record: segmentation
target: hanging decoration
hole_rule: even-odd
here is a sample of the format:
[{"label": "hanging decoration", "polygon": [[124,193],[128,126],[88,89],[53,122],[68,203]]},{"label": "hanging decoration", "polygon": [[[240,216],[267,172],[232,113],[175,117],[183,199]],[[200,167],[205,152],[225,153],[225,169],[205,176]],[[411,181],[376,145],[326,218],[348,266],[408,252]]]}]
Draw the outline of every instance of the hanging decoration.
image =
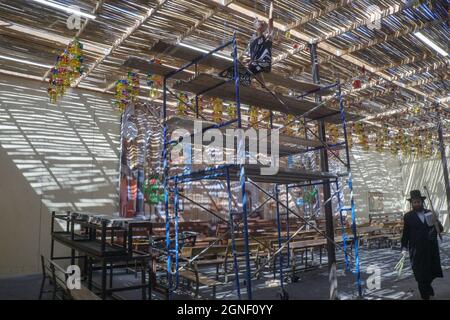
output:
[{"label": "hanging decoration", "polygon": [[233,102],[228,105],[226,110],[228,115],[230,119],[231,121],[231,119],[235,119],[237,115],[236,114],[236,104],[237,103]]},{"label": "hanging decoration", "polygon": [[420,136],[420,135],[417,134],[412,137],[412,144],[414,152],[414,156],[419,157],[423,156],[422,140]]},{"label": "hanging decoration", "polygon": [[[197,100],[198,106],[198,114],[201,116],[204,110],[205,101],[203,97],[204,96],[198,96],[198,102]],[[196,105],[195,96],[190,100],[191,105],[195,106]]]},{"label": "hanging decoration", "polygon": [[258,128],[258,123],[259,111],[257,107],[251,106],[249,109],[249,125],[254,128]]},{"label": "hanging decoration", "polygon": [[426,158],[430,158],[432,156],[433,152],[432,142],[433,140],[433,136],[430,130],[425,133],[425,136],[424,141],[425,139],[424,147],[424,151],[423,153]]},{"label": "hanging decoration", "polygon": [[365,66],[363,66],[357,70],[359,73],[359,75],[354,78],[352,84],[352,88],[355,89],[360,89],[362,86],[362,81],[361,79],[366,76],[365,75],[366,71]]},{"label": "hanging decoration", "polygon": [[363,150],[367,151],[369,150],[369,146],[367,133],[366,129],[367,129],[363,123],[359,122],[355,124],[355,132],[358,138],[358,141],[361,146],[362,146]]},{"label": "hanging decoration", "polygon": [[387,125],[385,125],[377,131],[376,136],[375,148],[377,152],[382,152],[384,151],[389,140],[389,130]]},{"label": "hanging decoration", "polygon": [[337,125],[332,123],[328,123],[330,124],[327,124],[328,128],[328,138],[329,144],[337,144],[339,135],[339,133]]},{"label": "hanging decoration", "polygon": [[285,134],[289,136],[293,136],[294,134],[294,127],[295,123],[294,122],[295,118],[293,115],[289,114],[286,116],[285,129]]},{"label": "hanging decoration", "polygon": [[67,51],[68,51],[69,59],[68,66],[69,64],[69,78],[71,82],[75,80],[77,78],[82,75],[83,71],[82,70],[82,64],[84,60],[83,55],[83,43],[79,42],[77,38],[75,38],[69,45]]},{"label": "hanging decoration", "polygon": [[56,103],[58,98],[60,98],[64,95],[67,88],[70,87],[71,83],[82,74],[83,52],[83,44],[76,38],[71,41],[66,49],[58,56],[54,67],[50,71],[50,75],[48,93],[51,102]]},{"label": "hanging decoration", "polygon": [[400,136],[399,140],[400,144],[400,150],[402,151],[402,155],[405,157],[410,156],[408,155],[412,152],[411,151],[409,140],[409,137],[406,135],[404,130],[400,128],[399,132]]},{"label": "hanging decoration", "polygon": [[149,97],[153,99],[158,97],[159,95],[158,89],[159,91],[162,87],[162,77],[158,75],[150,73],[147,73],[146,77],[146,81],[147,85],[150,89]]},{"label": "hanging decoration", "polygon": [[396,134],[394,134],[392,140],[391,138],[390,148],[391,154],[396,155],[398,155],[399,148],[400,142],[400,138],[401,138],[398,133]]},{"label": "hanging decoration", "polygon": [[128,88],[129,92],[129,96],[131,101],[136,101],[138,98],[140,91],[140,86],[138,74],[133,72],[128,72],[127,77]]},{"label": "hanging decoration", "polygon": [[314,204],[316,202],[316,198],[318,193],[318,189],[314,187],[313,190],[309,191],[306,191],[303,198],[304,202],[310,205]]},{"label": "hanging decoration", "polygon": [[351,124],[347,126],[347,141],[348,149],[352,149],[353,147],[353,137],[354,125],[352,122]]},{"label": "hanging decoration", "polygon": [[156,176],[152,176],[154,177],[149,177],[148,182],[144,184],[143,188],[144,198],[146,202],[150,205],[154,205],[164,201],[164,196],[163,189],[158,177]]},{"label": "hanging decoration", "polygon": [[180,92],[178,95],[176,110],[176,115],[181,116],[186,115],[187,113],[187,104],[189,100],[189,98],[186,92]]},{"label": "hanging decoration", "polygon": [[213,118],[213,122],[220,123],[222,122],[223,112],[223,101],[219,98],[215,98],[212,100]]},{"label": "hanging decoration", "polygon": [[129,85],[128,80],[123,79],[121,80],[117,80],[116,84],[114,105],[122,112],[124,111],[130,102],[130,97],[129,88],[128,90]]},{"label": "hanging decoration", "polygon": [[270,129],[270,111],[266,110],[265,109],[262,113],[262,118],[261,120],[266,122],[267,123],[266,128],[269,129]]}]

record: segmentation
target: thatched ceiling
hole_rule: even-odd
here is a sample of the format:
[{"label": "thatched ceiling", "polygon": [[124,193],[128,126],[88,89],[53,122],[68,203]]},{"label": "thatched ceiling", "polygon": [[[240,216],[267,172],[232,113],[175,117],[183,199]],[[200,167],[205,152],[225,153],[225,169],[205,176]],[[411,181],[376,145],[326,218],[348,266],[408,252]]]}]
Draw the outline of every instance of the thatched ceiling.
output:
[{"label": "thatched ceiling", "polygon": [[[317,42],[322,81],[331,83],[339,79],[344,84],[343,91],[350,109],[369,117],[397,110],[407,110],[417,104],[426,109],[432,102],[444,103],[444,117],[448,117],[448,58],[440,55],[417,38],[413,33],[419,30],[442,48],[448,49],[449,33],[445,1],[430,1],[417,5],[417,1],[381,0],[342,0],[338,1],[318,0],[274,0],[276,37],[273,51],[275,72],[302,79],[309,79],[311,66],[307,43]],[[268,15],[269,1],[240,0],[236,1],[226,0],[162,0],[156,1],[130,0],[53,0],[63,6],[74,5],[79,6],[83,12],[95,15],[97,19],[84,21],[81,30],[69,30],[66,22],[70,14],[49,7],[32,0],[0,0],[0,57],[0,72],[18,74],[45,79],[55,58],[76,35],[85,46],[85,74],[76,85],[100,90],[111,91],[114,81],[124,76],[123,62],[130,55],[151,59],[154,55],[152,48],[158,40],[176,43],[180,40],[184,43],[205,49],[216,47],[236,31],[240,40],[240,47],[244,48],[252,32],[252,22],[256,16],[265,19]],[[369,14],[369,7],[377,5],[380,10],[381,20],[379,28],[370,28],[377,23]],[[415,117],[423,125],[436,120],[432,114]],[[161,54],[160,59],[179,66],[182,62]],[[355,78],[362,79],[361,89],[353,89],[352,84]],[[5,56],[34,62],[33,65],[18,61],[7,60]],[[405,125],[398,118],[390,124]]]}]

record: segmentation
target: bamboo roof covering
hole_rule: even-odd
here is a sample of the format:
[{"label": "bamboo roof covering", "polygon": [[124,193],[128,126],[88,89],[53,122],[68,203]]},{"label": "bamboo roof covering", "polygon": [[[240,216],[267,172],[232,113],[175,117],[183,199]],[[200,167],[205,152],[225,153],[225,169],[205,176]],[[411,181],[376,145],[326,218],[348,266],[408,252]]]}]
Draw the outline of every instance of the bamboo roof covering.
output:
[{"label": "bamboo roof covering", "polygon": [[[304,0],[276,0],[274,4],[274,18],[275,36],[272,53],[274,58],[273,73],[301,81],[311,81],[311,63],[308,43],[317,43],[322,84],[330,84],[338,80],[342,83],[346,106],[374,125],[382,123],[395,127],[406,126],[429,127],[436,123],[438,116],[444,120],[444,127],[448,127],[449,116],[448,101],[448,57],[441,56],[414,35],[418,30],[443,49],[448,51],[449,35],[447,6],[444,0],[420,1],[396,0]],[[166,64],[176,68],[184,61],[157,50],[159,41],[176,45],[180,43],[205,50],[211,49],[230,39],[234,32],[238,34],[240,51],[244,49],[253,32],[254,17],[267,20],[270,0],[99,0],[51,0],[62,6],[78,6],[82,12],[95,15],[95,20],[82,18],[81,28],[70,30],[67,23],[70,14],[31,0],[5,0],[0,2],[0,72],[45,80],[55,59],[76,35],[84,45],[84,75],[76,81],[75,86],[111,93],[116,80],[123,78],[127,73],[123,65],[129,55],[149,60],[156,57]],[[412,116],[407,111],[418,106],[424,111]],[[353,88],[354,79],[361,79],[361,88]],[[370,14],[375,5],[379,9],[377,18]],[[336,101],[329,95],[329,105],[336,105]]]}]

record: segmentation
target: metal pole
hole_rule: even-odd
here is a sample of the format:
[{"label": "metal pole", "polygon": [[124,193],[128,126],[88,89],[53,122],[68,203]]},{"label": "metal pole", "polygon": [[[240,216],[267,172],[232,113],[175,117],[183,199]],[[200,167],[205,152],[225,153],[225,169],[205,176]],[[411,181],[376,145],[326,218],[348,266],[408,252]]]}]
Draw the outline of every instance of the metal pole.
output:
[{"label": "metal pole", "polygon": [[[278,250],[280,250],[282,245],[281,232],[280,207],[279,194],[279,192],[278,185],[275,185],[276,210],[277,228],[277,230]],[[283,256],[282,252],[281,252],[278,258],[279,258],[279,268],[280,284],[282,295],[284,292],[284,288],[283,277],[284,279],[283,272]]]},{"label": "metal pole", "polygon": [[169,203],[169,189],[168,185],[169,177],[167,155],[167,125],[166,121],[167,113],[167,80],[164,76],[163,85],[163,138],[164,142],[163,147],[163,162],[164,184],[165,201],[166,235],[166,240],[167,262],[167,270],[168,292],[168,299],[172,299],[172,286],[171,263],[171,253],[170,230],[170,226]]},{"label": "metal pole", "polygon": [[174,192],[174,217],[175,239],[175,246],[174,250],[175,258],[175,271],[176,283],[175,288],[178,288],[179,282],[179,245],[178,214],[178,182],[176,178],[175,177]]},{"label": "metal pole", "polygon": [[[249,250],[249,243],[247,213],[247,196],[245,190],[245,184],[246,180],[245,175],[245,169],[243,163],[240,166],[240,178],[242,197],[243,214],[244,230],[244,245],[246,268],[246,277],[247,295],[249,300],[252,300],[251,275],[250,263]],[[238,123],[238,129],[242,129],[241,116],[240,100],[239,89],[239,83],[238,58],[236,35],[236,31],[233,36],[233,42],[232,40],[233,48],[234,76],[235,82],[235,94],[237,111]],[[239,130],[239,142],[238,152],[243,148],[245,148],[245,141],[243,141],[242,130]],[[245,161],[245,157],[241,160]]]},{"label": "metal pole", "polygon": [[350,159],[348,145],[346,126],[346,122],[344,109],[343,98],[341,92],[341,87],[339,84],[339,92],[340,110],[341,118],[343,126],[345,138],[345,142],[347,161],[348,180],[348,184],[350,192],[351,212],[352,224],[351,226],[353,234],[353,239],[355,254],[355,271],[357,279],[358,297],[362,299],[362,287],[360,270],[359,249],[359,240],[356,227],[356,206],[354,200],[353,185],[352,174],[350,164]]},{"label": "metal pole", "polygon": [[346,270],[349,271],[350,269],[349,261],[347,251],[347,239],[345,222],[343,218],[342,211],[343,213],[342,207],[342,203],[339,190],[339,183],[337,179],[336,179],[335,183],[336,185],[336,189],[338,193],[337,195],[339,212],[341,225],[344,254],[345,258]]},{"label": "metal pole", "polygon": [[[336,260],[334,240],[334,236],[333,215],[331,202],[329,202],[324,205],[326,224],[327,245],[328,265],[330,276],[329,275],[330,287],[330,299],[333,300],[337,298],[337,293]],[[314,83],[320,84],[319,69],[317,53],[317,44],[311,44],[310,51],[312,67],[312,74]],[[320,149],[320,163],[322,172],[329,172],[328,154],[326,149]],[[318,123],[319,139],[326,143],[325,121],[321,120]],[[330,198],[331,192],[329,180],[325,180],[323,186],[324,199]],[[316,102],[320,104],[321,100],[319,95],[316,95]]]},{"label": "metal pole", "polygon": [[[286,209],[286,239],[287,241],[290,237],[289,220],[289,210]],[[287,267],[291,266],[290,265],[290,243],[288,240],[287,247]],[[286,185],[286,205],[288,209],[289,207],[289,188],[287,184]]]},{"label": "metal pole", "polygon": [[226,184],[228,196],[228,203],[229,217],[230,229],[232,244],[233,258],[233,262],[235,274],[235,279],[236,289],[239,301],[241,299],[240,284],[239,277],[238,260],[237,262],[236,248],[234,230],[234,221],[233,217],[232,208],[231,197],[232,199],[230,180],[229,172],[229,168],[226,168]]}]

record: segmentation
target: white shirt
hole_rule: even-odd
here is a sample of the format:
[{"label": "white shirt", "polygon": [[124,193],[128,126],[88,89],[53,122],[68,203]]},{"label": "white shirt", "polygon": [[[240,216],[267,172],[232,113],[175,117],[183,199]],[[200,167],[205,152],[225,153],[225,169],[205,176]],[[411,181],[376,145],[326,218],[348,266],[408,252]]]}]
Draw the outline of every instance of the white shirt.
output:
[{"label": "white shirt", "polygon": [[424,223],[425,219],[425,215],[424,211],[420,211],[422,212],[418,212],[417,214],[422,223]]}]

